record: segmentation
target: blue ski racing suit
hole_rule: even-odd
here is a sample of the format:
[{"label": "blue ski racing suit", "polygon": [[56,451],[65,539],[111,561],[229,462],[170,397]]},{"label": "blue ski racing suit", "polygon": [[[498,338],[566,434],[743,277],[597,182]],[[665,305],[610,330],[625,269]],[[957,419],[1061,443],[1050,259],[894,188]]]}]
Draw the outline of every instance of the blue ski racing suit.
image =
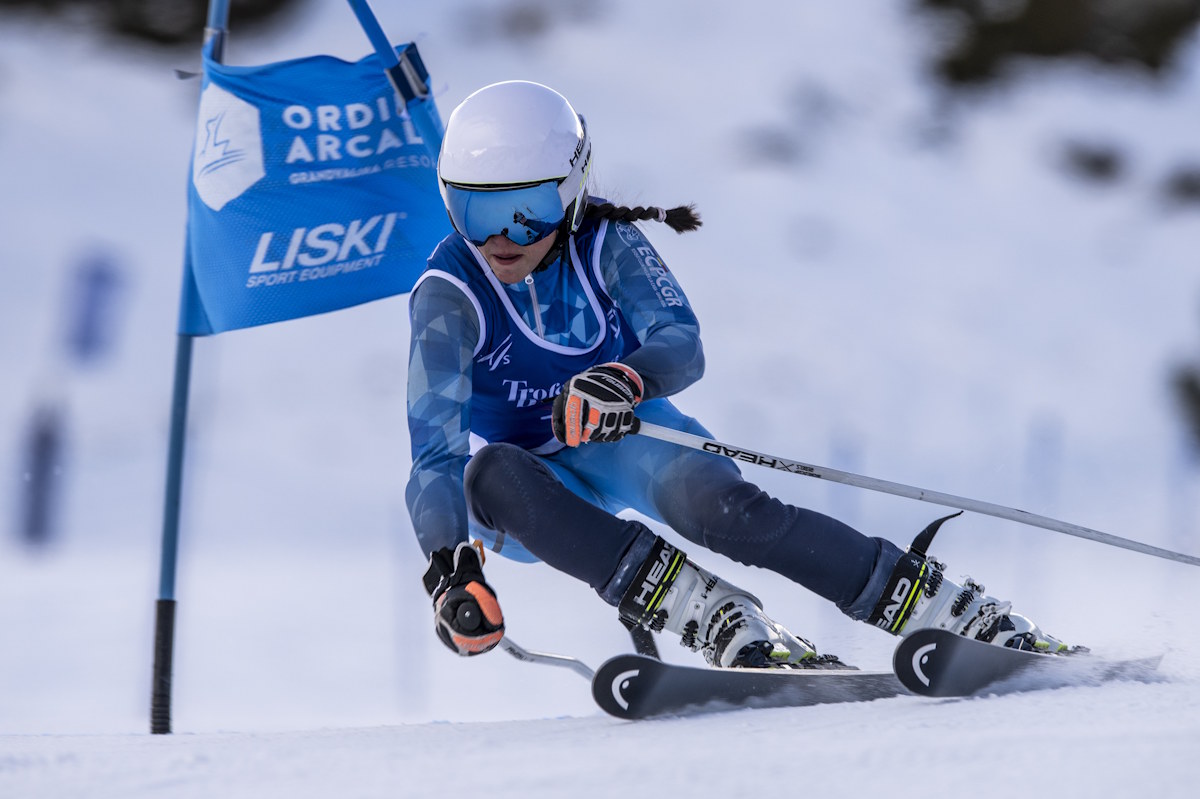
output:
[{"label": "blue ski racing suit", "polygon": [[700,379],[705,366],[698,321],[680,285],[636,224],[589,218],[569,239],[557,260],[515,285],[499,282],[476,247],[455,232],[439,243],[410,299],[412,337],[408,381],[408,411],[413,463],[405,497],[416,534],[425,555],[475,537],[500,554],[521,561],[540,560],[587,583],[615,606],[656,539],[646,524],[614,515],[629,508],[670,527],[683,538],[745,564],[771,569],[812,590],[858,620],[867,618],[901,552],[892,542],[863,535],[833,518],[779,501],[745,480],[731,460],[639,435],[569,449],[556,440],[551,430],[551,402],[571,376],[600,363],[619,361],[637,371],[645,384],[640,419],[709,437],[701,423],[683,413],[667,398]]}]

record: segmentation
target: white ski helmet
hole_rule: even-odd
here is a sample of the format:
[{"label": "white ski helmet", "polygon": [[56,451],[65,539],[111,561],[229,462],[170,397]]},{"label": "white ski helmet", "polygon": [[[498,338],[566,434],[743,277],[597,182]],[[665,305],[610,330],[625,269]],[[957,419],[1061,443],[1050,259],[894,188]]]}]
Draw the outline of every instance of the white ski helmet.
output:
[{"label": "white ski helmet", "polygon": [[565,98],[545,85],[524,81],[507,81],[483,87],[466,98],[449,116],[438,161],[439,188],[454,228],[477,246],[493,235],[504,235],[522,247],[540,240],[565,224],[572,233],[581,223],[586,202],[586,184],[591,158],[591,146],[584,121]]}]

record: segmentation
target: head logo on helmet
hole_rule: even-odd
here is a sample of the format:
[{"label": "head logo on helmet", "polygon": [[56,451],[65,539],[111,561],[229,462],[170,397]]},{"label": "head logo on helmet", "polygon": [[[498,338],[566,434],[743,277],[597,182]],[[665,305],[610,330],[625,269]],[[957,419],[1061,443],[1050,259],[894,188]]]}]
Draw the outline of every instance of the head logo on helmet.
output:
[{"label": "head logo on helmet", "polygon": [[586,183],[591,161],[591,145],[583,119],[563,96],[545,86],[527,81],[510,81],[488,85],[466,98],[449,116],[438,162],[439,187],[454,229],[477,245],[493,235],[503,235],[523,246],[537,242],[561,227],[573,233],[581,223],[586,202]]}]

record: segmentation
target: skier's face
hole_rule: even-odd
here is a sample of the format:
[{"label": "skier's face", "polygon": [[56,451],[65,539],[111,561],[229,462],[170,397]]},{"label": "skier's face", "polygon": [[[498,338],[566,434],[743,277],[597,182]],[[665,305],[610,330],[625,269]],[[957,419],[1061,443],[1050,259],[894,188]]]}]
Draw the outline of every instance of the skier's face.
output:
[{"label": "skier's face", "polygon": [[557,238],[557,231],[540,240],[525,246],[518,245],[502,235],[492,235],[479,248],[497,278],[503,283],[512,284],[520,282],[538,266],[554,244]]}]

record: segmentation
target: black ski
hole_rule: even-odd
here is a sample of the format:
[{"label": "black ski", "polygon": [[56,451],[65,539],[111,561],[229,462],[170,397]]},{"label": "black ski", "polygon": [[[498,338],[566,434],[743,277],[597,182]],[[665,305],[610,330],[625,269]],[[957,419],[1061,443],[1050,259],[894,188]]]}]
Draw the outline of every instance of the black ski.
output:
[{"label": "black ski", "polygon": [[892,672],[866,672],[848,668],[792,669],[722,669],[673,665],[639,655],[628,654],[614,657],[602,664],[593,677],[592,690],[595,701],[607,712],[622,719],[639,719],[659,716],[682,715],[746,708],[789,707],[832,703],[865,701],[907,693]]},{"label": "black ski", "polygon": [[1080,652],[1060,655],[1021,651],[988,644],[937,629],[925,629],[906,636],[895,649],[892,672],[870,672],[847,668],[792,669],[723,669],[681,666],[634,654],[617,655],[600,666],[592,680],[593,698],[604,711],[625,720],[752,708],[795,707],[822,704],[866,701],[911,693],[934,697],[956,697],[987,693],[1003,693],[1097,684],[1121,679],[1146,681],[1153,680],[1162,655],[1115,661]]},{"label": "black ski", "polygon": [[937,697],[965,696],[987,692],[1001,693],[1095,684],[1121,679],[1136,680],[1151,680],[1162,656],[1122,660],[1109,660],[1081,652],[1065,654],[1047,654],[1006,648],[968,638],[941,629],[925,629],[912,632],[900,642],[894,653],[893,668],[904,687],[916,694]]}]

